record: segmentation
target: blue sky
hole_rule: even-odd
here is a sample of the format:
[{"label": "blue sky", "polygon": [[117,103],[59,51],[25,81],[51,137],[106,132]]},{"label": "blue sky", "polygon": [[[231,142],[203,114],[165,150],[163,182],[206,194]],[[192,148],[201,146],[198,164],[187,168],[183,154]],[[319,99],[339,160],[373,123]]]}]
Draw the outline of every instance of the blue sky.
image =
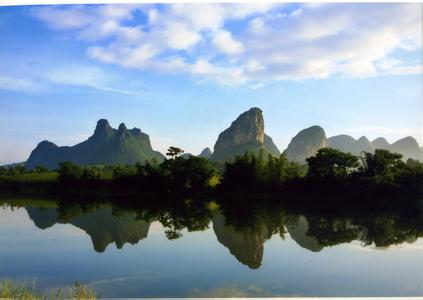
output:
[{"label": "blue sky", "polygon": [[365,134],[370,140],[383,135],[390,142],[411,134],[422,145],[422,123],[423,117],[421,15],[420,4],[273,4],[256,2],[247,4],[88,5],[0,7],[0,164],[25,160],[39,141],[47,139],[59,145],[73,145],[87,138],[93,131],[97,120],[106,117],[114,128],[124,121],[128,127],[137,127],[149,134],[154,148],[163,152],[172,144],[195,154],[205,147],[212,148],[218,136],[240,113],[256,105],[263,110],[266,130],[281,150],[285,149],[290,140],[298,131],[312,125],[321,125],[329,136],[345,133],[357,138]]}]

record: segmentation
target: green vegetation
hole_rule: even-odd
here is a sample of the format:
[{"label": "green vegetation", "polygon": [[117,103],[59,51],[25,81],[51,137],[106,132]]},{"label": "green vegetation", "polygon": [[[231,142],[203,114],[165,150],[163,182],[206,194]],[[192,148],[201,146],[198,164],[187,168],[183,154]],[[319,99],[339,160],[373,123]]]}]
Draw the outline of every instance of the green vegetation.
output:
[{"label": "green vegetation", "polygon": [[352,172],[357,169],[359,165],[359,161],[358,157],[348,153],[344,153],[340,151],[334,149],[328,148],[319,149],[317,155],[306,159],[309,168],[307,176],[312,177],[318,177],[322,178],[329,177],[340,177],[345,178]]},{"label": "green vegetation", "polygon": [[271,193],[288,198],[291,194],[326,195],[342,195],[355,197],[360,194],[362,200],[377,203],[372,197],[386,202],[389,198],[405,196],[415,199],[423,196],[423,164],[418,161],[410,159],[405,163],[402,159],[402,155],[377,148],[373,154],[364,152],[359,156],[329,148],[319,149],[316,155],[307,159],[307,165],[288,161],[285,154],[275,157],[261,150],[258,155],[248,152],[220,165],[206,158],[192,156],[182,157],[183,150],[172,146],[167,153],[168,158],[160,162],[154,159],[143,164],[110,166],[104,165],[80,166],[70,162],[60,163],[57,171],[49,171],[43,168],[36,168],[28,172],[22,165],[0,170],[0,190],[23,191],[45,190],[60,193],[96,192],[100,190],[108,192],[131,193],[181,193],[186,195],[198,193]]},{"label": "green vegetation", "polygon": [[269,190],[277,190],[282,188],[284,184],[288,183],[290,181],[304,176],[306,172],[306,167],[294,162],[288,162],[284,153],[277,158],[269,154],[266,160],[264,156],[264,151],[260,151],[259,155],[256,156],[250,152],[246,152],[243,156],[236,156],[234,161],[227,162],[225,166],[225,170],[223,175],[222,188],[228,190],[260,191]]},{"label": "green vegetation", "polygon": [[74,288],[71,288],[66,291],[59,290],[49,295],[46,295],[36,290],[35,283],[35,279],[30,287],[25,283],[17,283],[7,280],[3,280],[5,281],[0,282],[0,298],[5,299],[97,299],[93,291],[87,288],[78,282],[76,282]]}]

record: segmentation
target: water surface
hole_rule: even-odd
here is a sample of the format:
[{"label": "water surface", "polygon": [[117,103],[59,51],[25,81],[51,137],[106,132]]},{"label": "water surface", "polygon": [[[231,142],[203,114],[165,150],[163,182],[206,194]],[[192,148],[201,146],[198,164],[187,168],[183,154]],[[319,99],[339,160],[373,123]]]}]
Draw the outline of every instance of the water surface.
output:
[{"label": "water surface", "polygon": [[35,277],[39,288],[45,291],[71,286],[76,279],[104,297],[161,297],[276,296],[423,296],[423,247],[421,219],[392,215],[351,218],[335,216],[305,215],[272,209],[254,211],[238,217],[236,213],[208,204],[177,210],[122,209],[110,204],[92,205],[58,205],[55,201],[22,200],[1,202],[0,217],[0,278],[31,282]]}]

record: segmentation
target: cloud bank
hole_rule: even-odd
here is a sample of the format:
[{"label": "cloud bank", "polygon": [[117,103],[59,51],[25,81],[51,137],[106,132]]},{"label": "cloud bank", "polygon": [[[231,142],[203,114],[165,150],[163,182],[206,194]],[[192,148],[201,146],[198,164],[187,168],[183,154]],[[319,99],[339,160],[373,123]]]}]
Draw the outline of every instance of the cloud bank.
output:
[{"label": "cloud bank", "polygon": [[421,49],[421,13],[420,4],[381,4],[358,3],[350,4],[290,4],[251,3],[247,4],[198,4],[128,5],[48,6],[32,9],[32,15],[44,22],[49,29],[69,33],[76,39],[87,43],[86,55],[99,62],[130,68],[173,74],[188,74],[201,81],[209,80],[226,85],[247,83],[254,84],[275,80],[296,80],[335,77],[365,77],[383,75],[405,75],[422,73],[421,61],[404,60],[394,56],[396,52],[415,53]]}]

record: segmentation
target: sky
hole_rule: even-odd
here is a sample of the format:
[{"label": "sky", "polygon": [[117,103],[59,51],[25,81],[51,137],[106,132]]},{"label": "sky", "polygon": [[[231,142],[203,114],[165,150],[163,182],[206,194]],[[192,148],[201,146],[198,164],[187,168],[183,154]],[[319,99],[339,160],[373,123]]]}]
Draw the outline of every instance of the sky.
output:
[{"label": "sky", "polygon": [[365,134],[370,140],[383,135],[390,143],[406,136],[413,136],[421,146],[423,142],[422,16],[421,4],[378,3],[284,4],[255,2],[246,4],[135,4],[18,6],[0,7],[0,164],[24,161],[40,141],[49,140],[60,146],[77,144],[92,134],[98,119],[106,118],[115,129],[123,121],[128,128],[137,127],[149,135],[154,149],[163,152],[170,146],[176,146],[196,155],[206,146],[212,149],[220,132],[227,128],[238,115],[252,107],[260,107],[263,111],[266,133],[271,136],[280,150],[284,150],[293,136],[303,129],[313,125],[323,126],[327,136],[347,134],[357,138]]}]

